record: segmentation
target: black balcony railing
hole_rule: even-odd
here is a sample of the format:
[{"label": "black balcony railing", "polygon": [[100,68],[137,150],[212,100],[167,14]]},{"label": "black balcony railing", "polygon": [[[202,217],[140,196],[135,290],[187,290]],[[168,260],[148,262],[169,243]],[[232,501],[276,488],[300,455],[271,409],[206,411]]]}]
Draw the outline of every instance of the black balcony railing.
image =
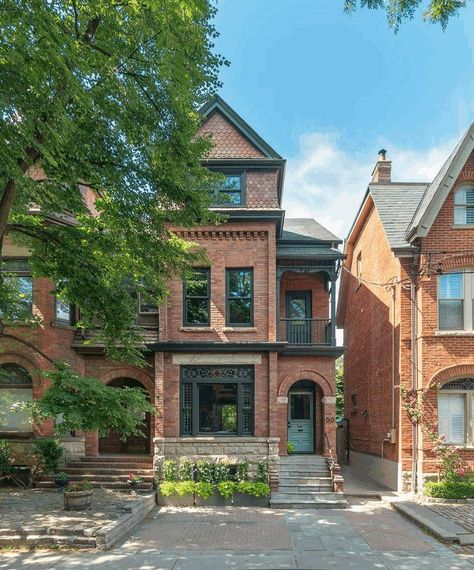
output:
[{"label": "black balcony railing", "polygon": [[331,319],[291,318],[280,319],[280,339],[294,345],[331,345]]}]

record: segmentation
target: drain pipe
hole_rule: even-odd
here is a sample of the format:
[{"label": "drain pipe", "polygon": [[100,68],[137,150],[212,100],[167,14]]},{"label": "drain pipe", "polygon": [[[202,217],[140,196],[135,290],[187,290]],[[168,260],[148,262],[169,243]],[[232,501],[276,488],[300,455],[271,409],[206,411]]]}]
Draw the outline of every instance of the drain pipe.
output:
[{"label": "drain pipe", "polygon": [[[414,279],[414,275],[412,275],[410,286],[411,316],[411,381],[413,393],[417,399],[418,397],[418,386],[417,363],[417,323],[416,300],[416,285]],[[412,424],[412,466],[411,487],[411,491],[414,495],[417,490],[418,468],[418,427],[416,424]]]}]

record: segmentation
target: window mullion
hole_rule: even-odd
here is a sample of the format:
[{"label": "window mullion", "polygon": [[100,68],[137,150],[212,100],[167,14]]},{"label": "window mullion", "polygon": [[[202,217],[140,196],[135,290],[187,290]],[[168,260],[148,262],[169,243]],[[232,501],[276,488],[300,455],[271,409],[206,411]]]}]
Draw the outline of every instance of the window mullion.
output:
[{"label": "window mullion", "polygon": [[465,322],[464,330],[473,330],[472,313],[472,274],[465,271],[464,276],[464,293],[463,297],[464,309],[464,324]]}]

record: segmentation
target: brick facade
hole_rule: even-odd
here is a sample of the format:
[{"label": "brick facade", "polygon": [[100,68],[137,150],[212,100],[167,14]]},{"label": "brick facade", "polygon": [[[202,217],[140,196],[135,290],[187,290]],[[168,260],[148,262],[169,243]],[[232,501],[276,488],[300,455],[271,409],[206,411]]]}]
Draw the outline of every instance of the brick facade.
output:
[{"label": "brick facade", "polygon": [[[426,425],[437,426],[437,388],[429,389],[435,384],[440,385],[455,378],[470,376],[474,373],[474,337],[472,332],[440,332],[438,324],[438,274],[474,266],[473,229],[454,227],[454,193],[462,182],[474,182],[474,153],[471,153],[440,209],[426,237],[419,238],[413,243],[420,256],[398,254],[389,245],[385,228],[369,194],[360,217],[347,240],[346,250],[347,254],[339,304],[339,318],[344,327],[345,347],[345,415],[350,421],[350,441],[353,451],[365,454],[367,469],[374,464],[374,458],[391,460],[397,464],[399,489],[409,486],[413,469],[414,446],[413,437],[418,437],[418,487],[424,479],[437,473],[438,467],[424,428],[414,429],[406,413],[399,386],[410,389],[415,381],[420,394],[426,394]],[[460,453],[470,469],[474,471],[474,451],[464,446]],[[357,279],[357,258],[362,251],[362,282]],[[412,349],[413,312],[416,316],[415,353]],[[395,443],[386,440],[391,428],[395,428]],[[411,300],[411,282],[415,283],[415,306]],[[354,410],[354,394],[358,404]],[[383,468],[379,460],[380,476]],[[392,392],[395,397],[392,409]]]},{"label": "brick facade", "polygon": [[[94,344],[77,348],[77,337],[73,348],[74,329],[54,322],[53,284],[44,279],[35,279],[33,286],[33,311],[43,319],[38,328],[14,327],[9,333],[22,339],[29,344],[12,339],[3,339],[0,363],[17,362],[33,375],[33,396],[40,397],[46,386],[33,370],[48,368],[55,359],[67,361],[81,374],[93,376],[107,383],[120,378],[128,378],[141,382],[157,412],[151,419],[148,435],[152,451],[154,444],[156,465],[165,456],[184,449],[195,455],[233,455],[238,448],[240,458],[267,456],[272,480],[275,484],[277,453],[287,454],[287,397],[292,385],[301,380],[308,380],[315,385],[315,452],[329,454],[326,433],[331,446],[335,451],[335,358],[342,351],[334,346],[306,347],[300,355],[286,352],[286,343],[279,341],[279,320],[286,316],[285,297],[287,291],[312,291],[312,317],[329,321],[329,271],[335,271],[335,260],[320,270],[311,265],[315,261],[292,259],[296,271],[284,271],[277,289],[277,246],[283,215],[280,205],[279,181],[283,178],[284,161],[277,155],[270,166],[265,166],[269,159],[217,110],[210,115],[198,134],[210,134],[215,145],[208,159],[240,160],[263,161],[245,170],[246,200],[243,206],[248,219],[233,217],[230,209],[228,221],[217,226],[197,227],[190,230],[174,229],[180,236],[197,244],[206,250],[210,269],[210,325],[205,327],[185,327],[183,319],[183,284],[180,275],[170,278],[168,301],[159,308],[159,348],[151,348],[146,354],[147,366],[141,369],[108,360]],[[180,367],[183,359],[198,365],[217,364],[222,366],[249,363],[254,367],[254,425],[252,438],[232,438],[232,444],[224,445],[221,437],[182,437],[180,425]],[[253,304],[253,324],[247,327],[230,327],[226,325],[226,268],[252,268],[254,277]],[[113,433],[100,447],[97,433],[85,433],[85,454],[91,456],[116,449],[120,442]],[[5,256],[27,256],[27,252],[18,250],[11,242]],[[52,432],[52,424],[34,428],[39,436]],[[201,343],[202,349],[186,351],[187,344]],[[260,210],[276,212],[271,219],[260,214]],[[85,199],[92,205],[94,197],[86,192]],[[224,347],[230,343],[234,349],[219,350]],[[278,315],[277,290],[280,294]]]}]

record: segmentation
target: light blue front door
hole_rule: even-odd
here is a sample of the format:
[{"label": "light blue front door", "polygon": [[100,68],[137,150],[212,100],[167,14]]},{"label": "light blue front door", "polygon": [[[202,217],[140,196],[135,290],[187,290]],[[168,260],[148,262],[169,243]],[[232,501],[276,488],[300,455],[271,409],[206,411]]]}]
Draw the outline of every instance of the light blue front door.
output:
[{"label": "light blue front door", "polygon": [[288,441],[292,443],[295,447],[294,452],[299,453],[312,453],[314,450],[314,428],[313,405],[313,393],[310,391],[302,391],[289,392],[288,413]]}]

